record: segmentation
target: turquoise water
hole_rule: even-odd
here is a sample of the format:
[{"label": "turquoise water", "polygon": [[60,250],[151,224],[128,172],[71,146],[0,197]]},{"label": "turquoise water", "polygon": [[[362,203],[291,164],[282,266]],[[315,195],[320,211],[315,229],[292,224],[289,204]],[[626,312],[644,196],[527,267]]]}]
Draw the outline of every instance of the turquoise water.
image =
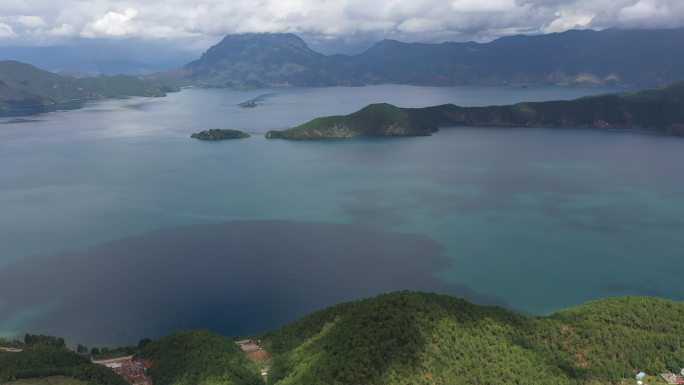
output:
[{"label": "turquoise water", "polygon": [[[392,290],[407,289],[430,290],[460,295],[480,303],[500,304],[527,313],[541,314],[596,298],[626,294],[641,294],[683,299],[681,258],[684,247],[684,138],[635,132],[568,129],[445,128],[432,137],[308,142],[265,140],[264,131],[288,127],[322,115],[349,113],[371,102],[388,102],[403,106],[424,106],[450,102],[465,105],[505,104],[525,100],[565,99],[616,90],[605,88],[442,88],[395,86],[238,91],[222,90],[185,90],[165,98],[113,100],[90,104],[81,110],[0,120],[0,335],[46,331],[83,343],[124,343],[186,327],[206,327],[229,334],[245,334],[274,327],[322,306]],[[250,139],[212,143],[189,140],[190,133],[213,127],[240,129],[254,134]],[[237,104],[256,97],[258,108],[239,108]]]}]

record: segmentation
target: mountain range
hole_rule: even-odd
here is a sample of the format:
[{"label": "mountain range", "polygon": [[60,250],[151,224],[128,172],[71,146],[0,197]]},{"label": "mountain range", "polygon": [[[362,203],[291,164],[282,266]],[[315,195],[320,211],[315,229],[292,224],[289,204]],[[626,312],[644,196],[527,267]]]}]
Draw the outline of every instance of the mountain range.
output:
[{"label": "mountain range", "polygon": [[393,40],[383,40],[358,55],[324,55],[310,49],[302,39],[293,34],[271,33],[254,33],[226,36],[221,42],[210,48],[198,59],[173,72],[186,85],[214,87],[325,86],[343,85],[348,86],[389,83],[434,86],[479,85],[539,85],[606,84],[639,86],[668,84],[684,79],[684,28],[655,30],[573,30],[561,33],[528,36],[522,35],[501,38],[487,43],[465,42],[451,42],[438,44],[404,43]]},{"label": "mountain range", "polygon": [[[438,86],[471,85],[548,85],[603,84],[639,86],[668,84],[684,79],[684,28],[656,30],[607,30],[601,31],[577,30],[545,35],[504,37],[488,43],[469,42],[432,44],[412,43],[384,40],[358,55],[325,55],[311,50],[303,40],[293,34],[271,33],[252,33],[226,36],[221,42],[210,48],[198,59],[180,68],[143,77],[122,75],[84,78],[55,74],[12,60],[0,61],[0,111],[44,109],[61,103],[113,96],[159,96],[180,86],[249,88],[280,86],[355,86],[387,83]],[[110,64],[116,67],[115,60],[109,59]],[[132,58],[121,58],[129,63]]]}]

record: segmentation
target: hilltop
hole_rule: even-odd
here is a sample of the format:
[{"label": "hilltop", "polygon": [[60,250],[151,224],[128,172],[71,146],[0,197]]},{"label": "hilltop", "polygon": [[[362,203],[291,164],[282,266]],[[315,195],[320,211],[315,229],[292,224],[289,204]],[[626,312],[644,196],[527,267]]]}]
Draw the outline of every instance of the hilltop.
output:
[{"label": "hilltop", "polygon": [[653,373],[678,368],[684,364],[684,336],[681,325],[684,314],[684,303],[651,298],[624,297],[601,300],[559,312],[546,317],[527,317],[501,308],[478,306],[458,298],[436,294],[401,292],[337,306],[313,314],[269,334],[265,339],[274,356],[274,362],[268,378],[268,384],[417,384],[475,383],[498,384],[582,384],[594,381],[613,382],[633,376],[637,368]]},{"label": "hilltop", "polygon": [[276,86],[317,86],[385,84],[404,84],[438,86],[471,85],[508,85],[513,84],[548,85],[598,84],[655,86],[667,84],[684,79],[684,29],[635,30],[608,29],[603,31],[577,30],[550,34],[509,36],[485,43],[467,42],[447,42],[438,44],[406,43],[393,40],[382,40],[358,55],[324,55],[309,48],[297,35],[280,33],[252,33],[226,36],[222,41],[210,48],[197,60],[191,62],[172,74],[183,84],[213,87],[250,88]]},{"label": "hilltop", "polygon": [[145,81],[136,77],[124,75],[110,76],[103,76],[92,78],[74,78],[60,75],[39,69],[31,65],[15,61],[0,61],[0,112],[15,110],[38,110],[61,103],[120,96],[164,96],[165,92],[173,89],[156,82]]},{"label": "hilltop", "polygon": [[674,134],[684,134],[684,81],[664,88],[635,92],[586,97],[569,101],[557,101],[525,103],[503,106],[475,107],[462,107],[451,104],[422,108],[402,108],[387,104],[373,104],[349,115],[318,118],[296,127],[280,131],[270,131],[265,135],[269,138],[300,139],[353,137],[364,136],[405,136],[428,135],[445,126],[551,127],[634,128]]},{"label": "hilltop", "polygon": [[282,131],[270,131],[266,133],[266,138],[302,139],[325,138],[344,138],[362,136],[427,136],[437,131],[437,125],[429,120],[425,120],[423,116],[412,109],[399,108],[390,104],[383,103],[379,104],[373,104],[349,115],[318,118],[294,128]]},{"label": "hilltop", "polygon": [[[564,384],[569,385],[619,383],[642,370],[653,375],[667,370],[678,371],[684,364],[684,303],[649,297],[619,297],[599,300],[540,317],[525,316],[503,308],[477,305],[453,296],[416,292],[395,292],[368,299],[346,303],[321,310],[264,335],[260,344],[272,354],[266,383],[274,385],[372,384],[383,385],[437,384]],[[233,339],[206,331],[184,330],[140,345],[137,357],[145,363],[155,384],[164,385],[263,384],[259,367],[245,356]],[[10,378],[42,377],[53,374],[71,375],[76,367],[97,371],[101,377],[108,374],[84,362],[82,357],[57,346],[24,347],[23,353],[0,353],[0,383]],[[27,372],[18,362],[41,363]],[[109,376],[103,384],[118,384]]]},{"label": "hilltop", "polygon": [[258,367],[244,356],[243,352],[230,338],[207,331],[197,330],[185,330],[169,335],[151,343],[142,349],[140,356],[149,363],[149,373],[152,377],[156,385],[174,385],[178,384],[189,385],[218,384],[249,385],[259,385],[263,383]]}]

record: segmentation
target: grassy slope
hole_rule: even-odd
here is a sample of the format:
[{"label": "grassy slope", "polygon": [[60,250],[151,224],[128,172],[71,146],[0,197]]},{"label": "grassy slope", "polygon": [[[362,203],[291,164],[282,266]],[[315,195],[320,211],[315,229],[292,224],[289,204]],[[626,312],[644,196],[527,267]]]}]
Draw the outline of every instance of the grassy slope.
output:
[{"label": "grassy slope", "polygon": [[0,61],[0,110],[27,108],[41,105],[74,100],[82,100],[103,97],[126,96],[158,96],[163,95],[161,84],[147,82],[131,76],[120,75],[116,76],[79,79],[61,76],[50,72],[44,71],[30,65],[14,61]]},{"label": "grassy slope", "polygon": [[187,330],[178,332],[155,341],[144,348],[141,354],[142,358],[153,361],[153,365],[148,372],[152,377],[156,385],[259,385],[263,383],[258,367],[247,359],[241,350],[230,338],[206,331],[198,330]]},{"label": "grassy slope", "polygon": [[23,379],[42,378],[50,376],[65,376],[83,381],[90,385],[125,385],[126,381],[104,366],[92,364],[87,358],[68,350],[50,347],[27,347],[24,351],[17,353],[0,352],[0,384],[15,379]]},{"label": "grassy slope", "polygon": [[[450,104],[431,107],[413,109],[396,107],[388,104],[374,104],[349,115],[318,118],[297,127],[281,131],[270,131],[266,136],[270,138],[303,139],[329,137],[426,135],[437,130],[439,126],[458,125],[485,126],[561,127],[637,128],[672,133],[684,134],[684,81],[664,88],[631,93],[586,97],[570,101],[556,101],[518,104],[505,106],[475,107],[461,107]],[[393,131],[387,129],[388,126],[398,128]]]},{"label": "grassy slope", "polygon": [[684,332],[681,322],[684,318],[684,303],[646,298],[617,298],[592,303],[567,310],[548,317],[528,318],[503,309],[477,306],[453,297],[421,293],[394,293],[367,300],[337,306],[314,314],[270,334],[266,340],[274,354],[274,364],[268,379],[270,384],[448,384],[452,383],[487,384],[577,384],[595,381],[615,381],[633,375],[636,368],[656,372],[671,366],[684,364]]}]

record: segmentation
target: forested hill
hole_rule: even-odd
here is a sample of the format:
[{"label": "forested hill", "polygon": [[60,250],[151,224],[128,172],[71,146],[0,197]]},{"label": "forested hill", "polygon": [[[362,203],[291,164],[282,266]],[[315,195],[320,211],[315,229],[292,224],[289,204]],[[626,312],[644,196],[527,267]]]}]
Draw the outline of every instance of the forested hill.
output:
[{"label": "forested hill", "polygon": [[563,311],[547,317],[530,318],[499,308],[477,306],[457,298],[433,294],[401,292],[338,306],[321,311],[271,333],[266,340],[275,357],[268,379],[269,384],[287,385],[294,384],[381,384],[385,385],[412,384],[576,384],[617,382],[632,377],[640,369],[654,374],[666,370],[677,370],[684,365],[684,303],[658,299],[626,297],[603,300]]},{"label": "forested hill", "polygon": [[21,109],[36,110],[59,103],[109,97],[126,96],[163,96],[166,91],[171,89],[157,82],[144,81],[136,77],[124,75],[94,77],[96,78],[72,78],[41,70],[31,65],[15,61],[0,61],[0,112]]},{"label": "forested hill", "polygon": [[674,134],[684,134],[684,81],[664,88],[628,93],[586,97],[574,100],[525,103],[503,106],[477,107],[462,107],[451,104],[422,108],[402,108],[387,104],[373,104],[349,115],[318,118],[288,130],[267,132],[267,138],[299,139],[332,138],[366,136],[406,136],[429,135],[443,126],[493,126],[516,127],[583,127],[606,128],[634,128]]},{"label": "forested hill", "polygon": [[216,384],[247,385],[259,385],[263,383],[258,367],[246,358],[240,348],[230,338],[206,331],[200,330],[184,330],[162,338],[146,346],[141,353],[141,357],[150,363],[149,373],[152,377],[155,385],[212,385]]},{"label": "forested hill", "polygon": [[217,87],[316,86],[382,84],[388,83],[439,86],[533,84],[551,85],[590,84],[641,85],[649,86],[669,84],[684,78],[684,29],[638,30],[609,29],[604,31],[578,30],[541,35],[504,37],[487,43],[465,42],[450,42],[438,44],[406,43],[390,40],[378,42],[366,51],[356,55],[324,55],[310,49],[302,39],[292,34],[272,33],[229,35],[196,60],[186,65],[177,74],[188,84]]},{"label": "forested hill", "polygon": [[[265,381],[272,385],[413,385],[462,384],[591,385],[628,383],[639,370],[654,375],[666,371],[679,371],[684,365],[684,303],[650,297],[618,297],[591,302],[542,317],[529,317],[501,308],[476,305],[452,296],[415,292],[395,292],[368,299],[346,303],[321,310],[263,336],[259,344],[272,354],[260,366],[271,366]],[[260,385],[264,381],[256,364],[248,360],[233,339],[210,332],[188,330],[177,332],[150,343],[141,341],[137,355],[146,365],[155,385]],[[83,357],[65,350],[61,339],[41,337],[32,339],[34,346],[20,345],[25,350],[20,353],[0,352],[0,384],[12,378],[41,377],[56,374],[71,376],[95,384],[121,384],[109,369],[90,365]]]}]

